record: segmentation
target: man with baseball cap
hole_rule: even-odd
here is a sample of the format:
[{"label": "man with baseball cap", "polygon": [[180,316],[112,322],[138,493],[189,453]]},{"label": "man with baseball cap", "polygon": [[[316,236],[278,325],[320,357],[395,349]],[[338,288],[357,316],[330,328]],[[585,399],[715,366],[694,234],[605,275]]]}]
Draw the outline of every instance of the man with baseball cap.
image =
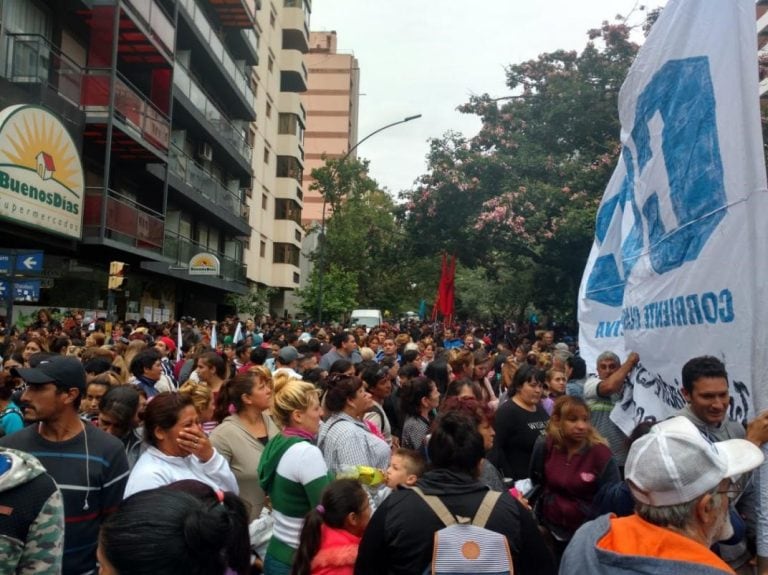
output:
[{"label": "man with baseball cap", "polygon": [[302,377],[296,370],[299,360],[303,358],[303,357],[293,345],[286,345],[280,349],[275,360],[275,369],[273,372],[273,376],[283,373],[287,374],[289,377],[297,379],[302,379]]},{"label": "man with baseball cap", "polygon": [[730,538],[732,529],[729,519],[729,500],[737,494],[735,484],[738,476],[759,466],[765,459],[760,449],[752,442],[742,439],[734,439],[713,443],[702,434],[691,421],[684,417],[678,416],[659,423],[647,434],[634,442],[628,454],[626,465],[626,479],[636,503],[634,515],[622,518],[606,515],[587,523],[577,531],[563,556],[560,573],[665,574],[693,573],[710,575],[732,573],[732,569],[709,549],[712,543]]},{"label": "man with baseball cap", "polygon": [[129,472],[127,458],[121,441],[79,418],[78,410],[86,385],[85,369],[77,358],[57,355],[43,358],[32,368],[13,368],[12,374],[23,379],[28,385],[22,396],[25,407],[25,419],[36,423],[0,440],[0,445],[28,453],[37,458],[62,491],[66,521],[63,564],[63,575],[82,575],[96,572],[96,548],[101,521],[116,508],[121,500]]}]

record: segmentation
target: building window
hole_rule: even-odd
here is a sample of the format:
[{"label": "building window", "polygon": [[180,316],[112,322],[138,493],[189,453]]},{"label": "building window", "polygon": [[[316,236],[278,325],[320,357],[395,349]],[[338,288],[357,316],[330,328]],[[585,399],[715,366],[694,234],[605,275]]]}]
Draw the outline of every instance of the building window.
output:
[{"label": "building window", "polygon": [[274,243],[273,250],[273,263],[288,264],[299,267],[300,250],[298,247],[292,244],[284,243]]},{"label": "building window", "polygon": [[268,203],[268,196],[265,194],[263,194],[262,197],[262,209],[265,210],[267,209]]},{"label": "building window", "polygon": [[276,14],[273,8],[270,12],[270,25],[273,29],[275,27],[276,23]]},{"label": "building window", "polygon": [[292,200],[278,198],[275,201],[275,219],[280,220],[288,220],[293,221],[299,225],[301,221],[301,208],[298,203]]},{"label": "building window", "polygon": [[299,142],[303,142],[303,136],[304,128],[296,114],[288,113],[279,113],[278,132],[280,134],[284,134],[297,135],[299,139]]},{"label": "building window", "polygon": [[270,102],[266,102],[266,116],[269,118],[271,118],[272,114],[272,106]]},{"label": "building window", "polygon": [[274,64],[274,59],[270,56],[268,59],[268,70],[270,73],[273,72]]},{"label": "building window", "polygon": [[265,147],[263,155],[263,160],[265,164],[269,164],[269,160],[270,156],[269,149]]},{"label": "building window", "polygon": [[302,240],[302,235],[300,231],[296,230],[295,233],[295,237],[296,241],[301,242]]},{"label": "building window", "polygon": [[265,256],[266,258],[266,242],[262,240],[260,242],[260,257],[264,258]]},{"label": "building window", "polygon": [[299,284],[300,282],[300,274],[296,272],[294,272],[293,275],[293,280],[295,284]]},{"label": "building window", "polygon": [[302,182],[303,172],[303,168],[298,159],[291,156],[277,156],[277,169],[276,173],[277,177],[286,177],[295,179],[300,185]]}]

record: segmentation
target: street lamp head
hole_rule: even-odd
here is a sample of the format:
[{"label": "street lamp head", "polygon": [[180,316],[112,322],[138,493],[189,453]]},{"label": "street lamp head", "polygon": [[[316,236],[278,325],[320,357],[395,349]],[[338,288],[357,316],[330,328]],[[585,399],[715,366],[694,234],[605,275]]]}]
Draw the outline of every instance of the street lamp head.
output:
[{"label": "street lamp head", "polygon": [[422,114],[419,114],[410,116],[404,118],[403,122],[407,122],[422,117]]}]

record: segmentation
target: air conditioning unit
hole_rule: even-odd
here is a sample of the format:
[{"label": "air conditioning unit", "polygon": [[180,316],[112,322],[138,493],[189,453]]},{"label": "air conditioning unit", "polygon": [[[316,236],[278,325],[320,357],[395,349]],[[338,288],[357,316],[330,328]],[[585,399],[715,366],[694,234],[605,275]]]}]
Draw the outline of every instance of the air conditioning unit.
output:
[{"label": "air conditioning unit", "polygon": [[213,157],[213,151],[212,147],[209,143],[205,142],[200,142],[197,149],[197,157],[202,160],[208,161],[212,161]]}]

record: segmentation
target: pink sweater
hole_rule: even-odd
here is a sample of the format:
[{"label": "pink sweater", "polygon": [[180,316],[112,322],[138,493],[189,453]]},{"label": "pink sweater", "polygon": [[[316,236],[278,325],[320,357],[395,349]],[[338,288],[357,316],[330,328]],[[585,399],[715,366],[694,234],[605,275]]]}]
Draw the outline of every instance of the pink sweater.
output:
[{"label": "pink sweater", "polygon": [[313,559],[311,565],[311,575],[353,575],[354,565],[357,557],[359,544],[361,538],[345,530],[333,528],[323,524],[321,528],[321,538],[320,549]]}]

